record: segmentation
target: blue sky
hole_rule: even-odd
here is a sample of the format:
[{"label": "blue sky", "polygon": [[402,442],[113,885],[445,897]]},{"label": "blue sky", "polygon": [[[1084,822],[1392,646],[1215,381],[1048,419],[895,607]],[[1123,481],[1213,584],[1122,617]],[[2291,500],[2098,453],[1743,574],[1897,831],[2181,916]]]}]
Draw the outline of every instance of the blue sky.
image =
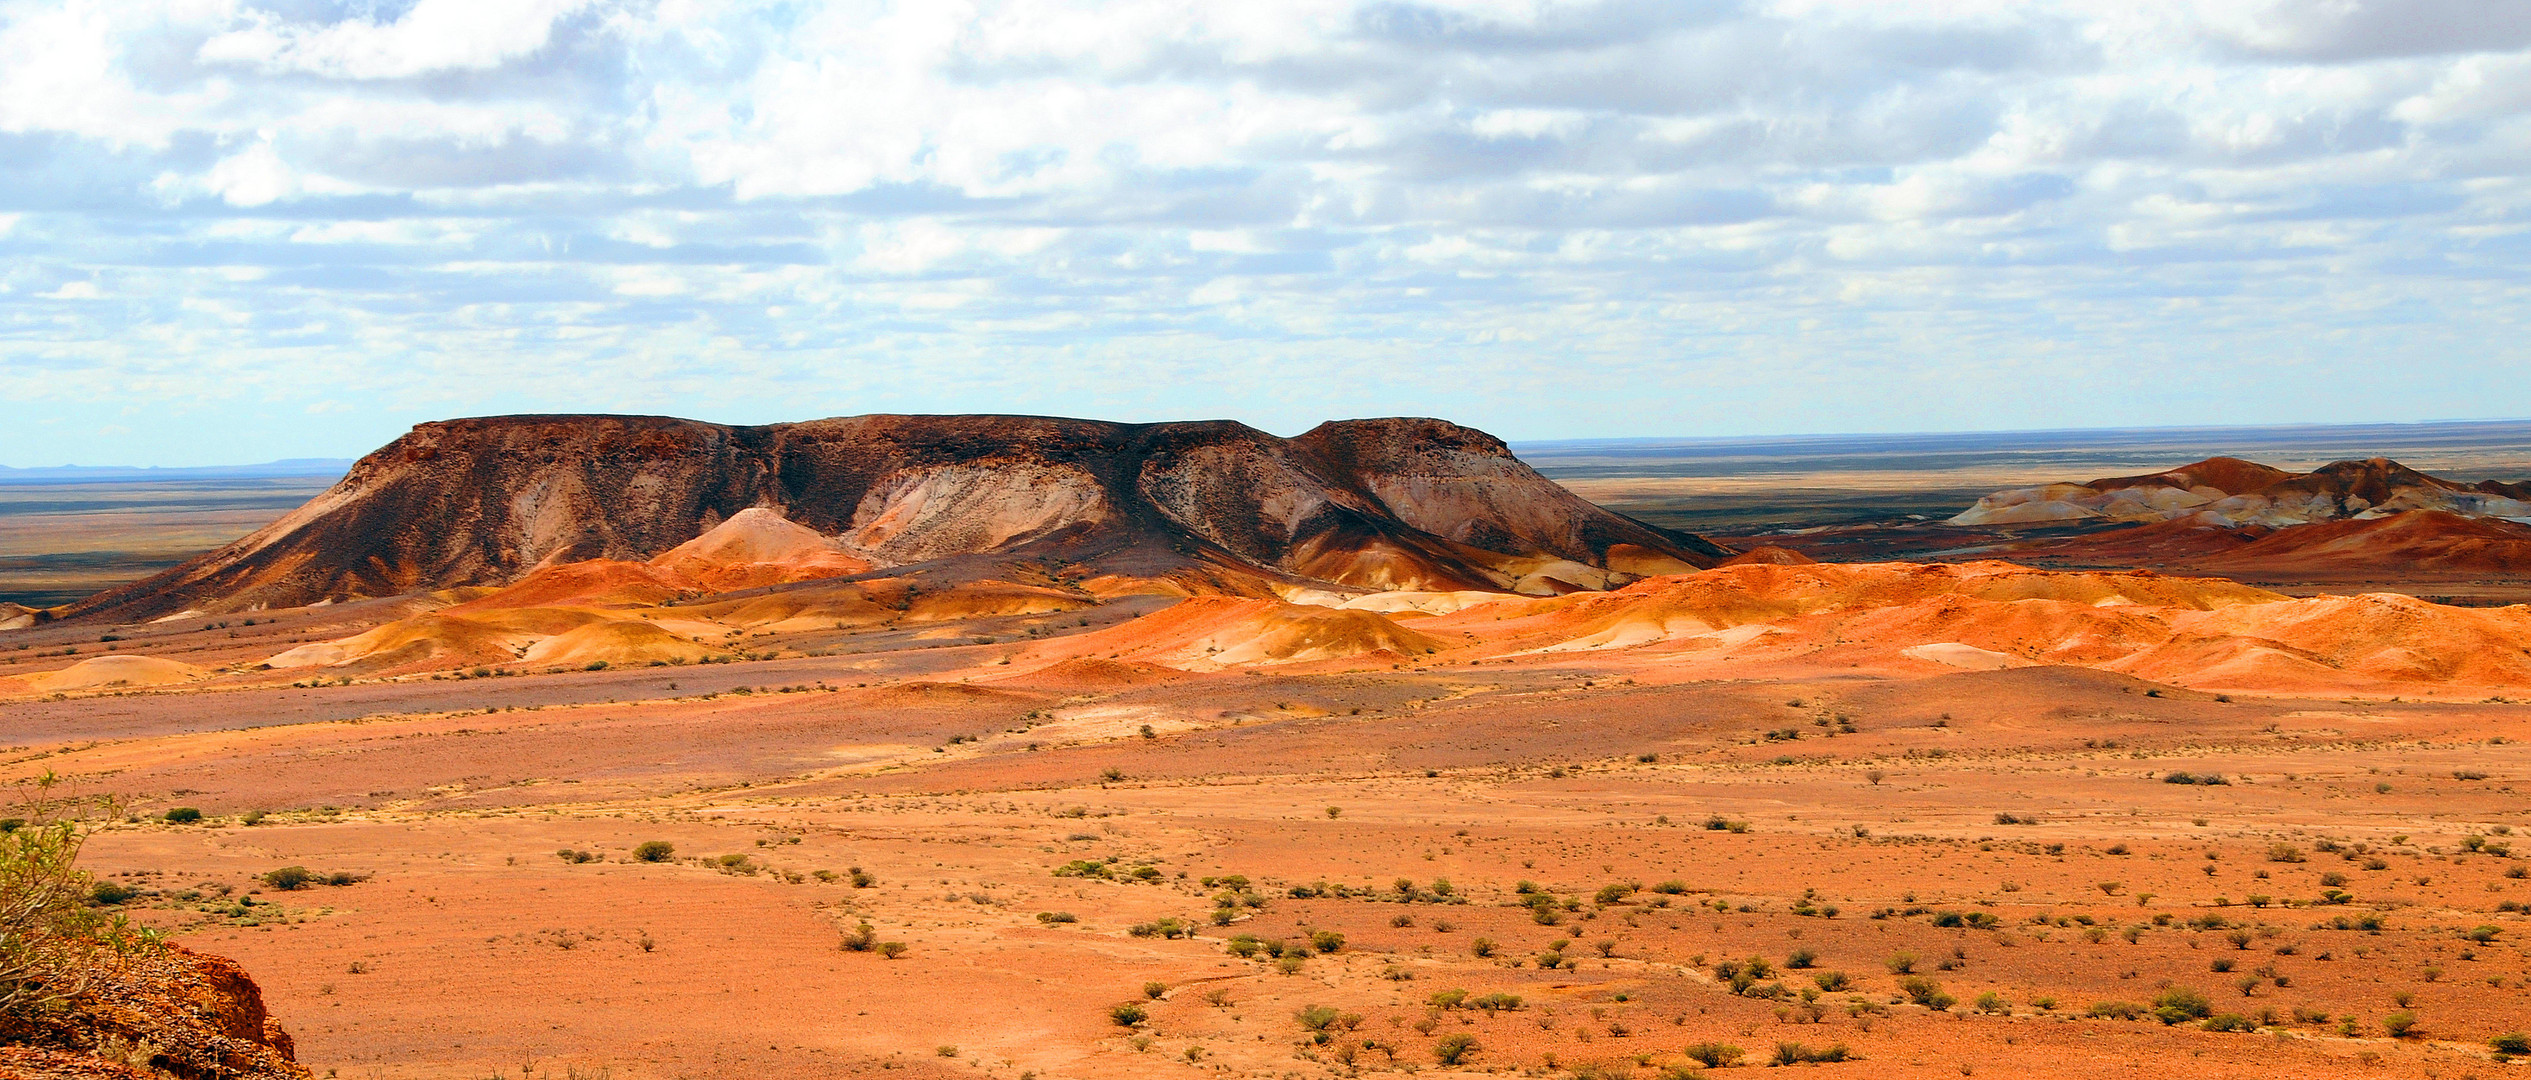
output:
[{"label": "blue sky", "polygon": [[0,464],[196,464],[359,454],[426,418],[510,411],[644,411],[747,423],[864,412],[1010,411],[1142,420],[1229,416],[1289,434],[1327,417],[1446,415],[1514,439],[2388,420],[2530,415],[2531,5],[2505,0],[2201,0],[2196,3],[1614,0],[819,3],[572,0],[0,0]]}]

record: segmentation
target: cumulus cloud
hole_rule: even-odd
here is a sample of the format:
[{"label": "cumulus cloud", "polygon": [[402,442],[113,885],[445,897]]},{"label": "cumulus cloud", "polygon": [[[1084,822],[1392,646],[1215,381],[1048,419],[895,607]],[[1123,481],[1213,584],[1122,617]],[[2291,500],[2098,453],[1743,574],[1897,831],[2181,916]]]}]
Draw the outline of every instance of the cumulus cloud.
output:
[{"label": "cumulus cloud", "polygon": [[[2119,4],[1985,0],[1106,0],[0,0],[0,393],[52,412],[146,407],[244,432],[230,457],[356,451],[427,415],[515,408],[628,408],[754,420],[875,409],[1008,409],[1146,417],[1231,414],[1287,429],[1339,413],[1445,412],[1522,436],[2326,419],[2531,412],[2531,384],[2485,378],[2487,364],[2521,363],[2531,14],[2486,0],[2229,0]],[[89,448],[92,460],[217,453],[179,423]],[[59,443],[0,426],[0,463],[59,457]]]}]

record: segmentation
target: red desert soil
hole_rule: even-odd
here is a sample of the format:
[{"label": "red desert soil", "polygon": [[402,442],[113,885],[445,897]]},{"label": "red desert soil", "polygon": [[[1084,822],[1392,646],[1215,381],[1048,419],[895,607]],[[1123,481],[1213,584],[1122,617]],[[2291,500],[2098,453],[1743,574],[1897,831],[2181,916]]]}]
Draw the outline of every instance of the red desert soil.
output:
[{"label": "red desert soil", "polygon": [[[1842,1047],[1823,1077],[2493,1076],[2489,1038],[2531,1027],[2531,867],[2513,853],[2531,770],[2531,614],[2368,595],[2295,599],[2229,581],[2140,573],[2049,573],[2003,563],[1836,565],[1769,559],[1561,597],[1443,593],[1192,598],[1095,590],[1066,571],[818,579],[711,596],[480,591],[120,626],[44,625],[0,637],[0,772],[20,781],[50,770],[132,809],[89,843],[91,868],[137,890],[128,913],[248,972],[316,1075],[463,1078],[548,1076],[1333,1077],[1389,1072],[1661,1075],[1713,1043],[1744,1050],[1740,1068]],[[294,865],[346,882],[279,890],[261,876]],[[558,564],[527,583],[616,579]]]}]

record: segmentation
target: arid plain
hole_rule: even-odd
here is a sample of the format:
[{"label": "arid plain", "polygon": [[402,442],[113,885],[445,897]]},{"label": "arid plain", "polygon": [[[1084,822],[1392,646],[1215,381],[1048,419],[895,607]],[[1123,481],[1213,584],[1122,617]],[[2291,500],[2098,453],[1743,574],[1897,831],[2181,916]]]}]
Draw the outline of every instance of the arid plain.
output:
[{"label": "arid plain", "polygon": [[[2531,749],[2531,612],[2125,569],[2034,570],[2001,561],[1820,563],[1748,536],[1711,555],[1686,540],[1598,541],[1586,557],[1358,537],[1242,578],[1207,548],[1048,546],[866,566],[925,529],[919,505],[897,533],[743,513],[636,554],[548,560],[505,580],[326,602],[63,618],[0,634],[6,778],[53,773],[126,809],[88,842],[87,862],[134,917],[243,966],[316,1075],[401,1077],[1238,1076],[1313,1077],[1399,1072],[1651,1077],[1799,1065],[1829,1076],[2496,1076],[2502,1035],[2531,1028],[2531,859],[2515,857]],[[1361,466],[1400,521],[1418,519],[1388,480]],[[259,563],[218,587],[279,589]],[[927,489],[933,515],[973,492]]]}]

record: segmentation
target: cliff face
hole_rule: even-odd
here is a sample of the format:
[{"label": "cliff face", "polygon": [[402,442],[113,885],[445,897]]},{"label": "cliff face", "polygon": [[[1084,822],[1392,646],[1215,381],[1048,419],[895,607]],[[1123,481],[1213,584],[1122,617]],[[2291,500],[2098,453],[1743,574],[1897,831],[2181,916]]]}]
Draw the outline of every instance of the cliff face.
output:
[{"label": "cliff face", "polygon": [[1372,587],[1504,587],[1537,575],[1544,561],[1637,574],[1709,566],[1728,551],[1595,508],[1527,468],[1492,436],[1435,419],[1333,421],[1290,441],[1227,421],[1133,425],[1042,417],[878,415],[737,428],[656,416],[518,416],[425,423],[359,462],[335,488],[259,532],[171,571],[85,600],[64,613],[127,619],[383,596],[462,585],[507,583],[538,567],[597,558],[648,560],[752,506],[769,508],[881,568],[974,554],[1095,558],[1132,554],[1147,565],[1174,561]]},{"label": "cliff face", "polygon": [[142,1080],[172,1076],[208,1080],[310,1080],[312,1074],[295,1060],[292,1040],[266,1012],[258,987],[232,961],[168,945],[110,961],[65,1007],[19,1026],[0,1019],[0,1076],[30,1080],[98,1080],[127,1077]]}]

